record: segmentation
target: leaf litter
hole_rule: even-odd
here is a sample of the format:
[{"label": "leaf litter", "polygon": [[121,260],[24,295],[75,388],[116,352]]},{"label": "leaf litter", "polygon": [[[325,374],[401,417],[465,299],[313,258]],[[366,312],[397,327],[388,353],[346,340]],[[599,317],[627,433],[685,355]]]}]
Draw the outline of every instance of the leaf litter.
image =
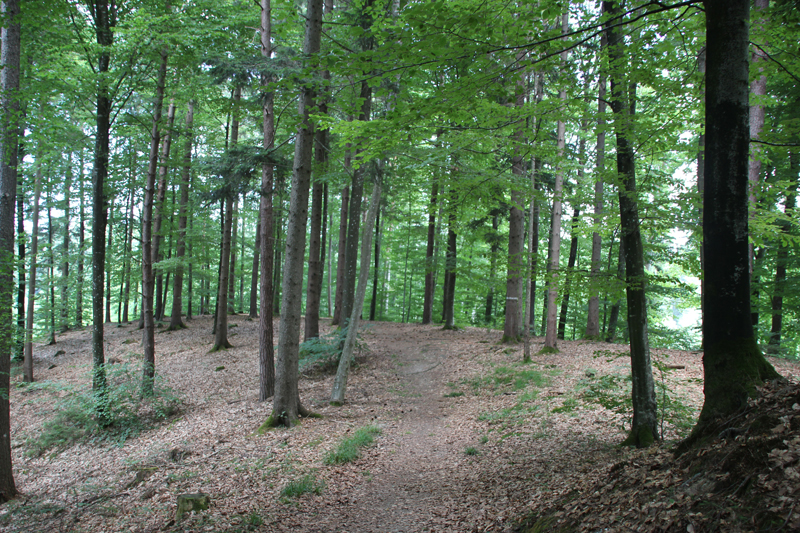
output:
[{"label": "leaf litter", "polygon": [[[620,448],[629,418],[627,346],[585,341],[560,341],[560,353],[535,356],[529,365],[522,365],[522,345],[499,345],[500,332],[475,328],[444,332],[439,326],[366,322],[343,407],[328,406],[333,375],[321,368],[306,369],[300,381],[300,400],[323,418],[308,418],[295,428],[256,433],[272,406],[258,401],[257,322],[237,314],[229,319],[236,326],[232,349],[211,354],[211,317],[194,317],[187,330],[156,334],[156,371],[181,398],[180,413],[117,444],[91,440],[36,455],[26,453],[67,384],[78,387],[87,385],[91,359],[90,329],[60,335],[57,345],[35,347],[36,387],[11,387],[11,415],[14,474],[21,497],[0,509],[1,531],[288,531],[311,532],[704,531],[800,530],[800,509],[795,508],[800,486],[800,368],[790,361],[771,359],[787,380],[766,386],[727,436],[675,459],[672,445],[688,429],[702,402],[702,353],[653,349],[666,443],[644,450]],[[121,363],[141,364],[140,332],[131,324],[106,328],[106,359]],[[352,463],[328,465],[325,460],[341,441],[367,425],[381,431]],[[175,522],[177,494],[202,492],[211,495],[211,508]],[[533,338],[533,352],[542,346],[542,338]]]}]

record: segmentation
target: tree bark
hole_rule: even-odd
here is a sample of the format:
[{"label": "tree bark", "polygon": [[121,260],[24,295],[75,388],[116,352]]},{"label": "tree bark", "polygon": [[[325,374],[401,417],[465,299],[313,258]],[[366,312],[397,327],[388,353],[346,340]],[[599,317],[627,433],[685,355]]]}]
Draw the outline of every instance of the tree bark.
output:
[{"label": "tree bark", "polygon": [[162,113],[168,54],[166,48],[161,49],[161,60],[158,74],[151,132],[151,139],[147,177],[142,214],[142,314],[144,328],[143,335],[143,360],[142,395],[151,395],[153,391],[153,383],[155,372],[155,348],[154,291],[154,282],[153,263],[156,256],[154,246],[154,238],[153,209],[156,190],[156,176],[158,165],[158,153],[160,137],[160,124]]},{"label": "tree bark", "polygon": [[[105,274],[105,281],[106,285],[105,294],[105,323],[111,323],[111,287],[112,265],[108,264]],[[111,197],[109,204],[110,204],[108,226],[107,230],[108,236],[107,250],[112,250],[113,254],[113,239],[114,217],[114,204],[115,198]]]},{"label": "tree bark", "polygon": [[[161,134],[161,163],[158,170],[158,180],[157,197],[155,203],[155,209],[153,233],[153,252],[152,263],[157,270],[156,279],[155,308],[155,320],[161,321],[164,317],[163,292],[164,292],[163,271],[155,266],[162,260],[161,244],[163,241],[162,228],[164,216],[168,169],[168,162],[171,144],[171,132],[173,128],[175,112],[175,103],[171,101],[168,108],[167,123],[166,127]],[[165,64],[166,59],[162,58],[162,63]]]},{"label": "tree bark", "polygon": [[445,264],[445,295],[443,301],[443,318],[444,324],[443,329],[448,330],[455,330],[454,309],[457,261],[457,241],[456,224],[457,224],[455,191],[451,184],[448,202],[448,237]]},{"label": "tree bark", "polygon": [[[346,246],[347,230],[348,223],[347,216],[349,209],[350,188],[348,184],[342,191],[341,196],[341,202],[338,244],[337,255],[337,269],[335,299],[334,310],[331,325],[338,325],[341,321],[341,310],[344,288]],[[346,163],[349,159],[349,153],[346,153],[345,157]],[[344,167],[349,168],[347,162]]]},{"label": "tree bark", "polygon": [[194,105],[191,100],[188,104],[185,121],[185,132],[186,138],[184,146],[183,168],[181,177],[180,190],[178,233],[176,248],[177,265],[173,280],[173,295],[170,326],[169,324],[168,330],[174,330],[187,328],[181,319],[182,309],[183,275],[184,271],[183,263],[186,251],[186,244],[187,214],[189,186],[191,174],[191,164],[193,137],[193,125]]},{"label": "tree bark", "polygon": [[368,283],[372,235],[381,199],[381,188],[380,179],[377,179],[374,184],[370,205],[365,223],[361,247],[361,255],[362,259],[358,282],[353,309],[348,321],[348,329],[333,386],[331,400],[331,405],[340,405],[344,402],[347,380],[355,346],[361,313]]},{"label": "tree bark", "polygon": [[84,275],[85,232],[85,224],[86,220],[85,213],[85,197],[83,173],[83,158],[81,155],[80,160],[79,191],[79,230],[78,253],[77,275],[76,286],[75,321],[76,327],[83,328],[83,297]]},{"label": "tree bark", "polygon": [[374,262],[373,277],[372,292],[370,306],[369,320],[373,322],[376,318],[378,291],[379,268],[380,264],[380,215],[381,211],[379,209],[376,215],[374,226],[375,226],[374,245]]},{"label": "tree bark", "polygon": [[[18,19],[20,13],[18,0],[5,0],[0,6],[4,23],[2,30],[2,49],[0,53],[0,63],[3,67],[0,73],[0,106],[2,113],[0,120],[0,266],[0,352],[0,503],[13,499],[17,494],[12,467],[9,394],[10,386],[10,356],[13,350],[14,338],[12,323],[12,296],[15,234],[14,228],[18,175],[17,167],[20,130],[19,125],[19,81],[21,45],[21,31]],[[25,216],[21,211],[16,215],[21,219]]]},{"label": "tree bark", "polygon": [[63,201],[64,209],[62,243],[60,273],[60,321],[59,328],[62,333],[69,329],[69,301],[70,249],[71,245],[70,232],[70,214],[71,192],[73,177],[71,154],[67,157],[67,166],[65,174],[64,191],[64,197]]},{"label": "tree bark", "polygon": [[[305,256],[306,234],[314,128],[311,118],[314,107],[315,93],[313,85],[306,84],[301,87],[299,110],[301,121],[296,134],[289,217],[288,222],[281,305],[282,313],[280,325],[274,400],[269,425],[292,426],[298,418],[308,413],[300,403],[298,385],[299,363],[300,307],[302,296],[302,275]],[[322,18],[322,0],[308,0],[306,27],[303,52],[306,57],[317,54],[320,49]]]},{"label": "tree bark", "polygon": [[[622,35],[611,25],[606,28],[611,68],[610,79],[612,97],[611,105],[614,116],[614,127],[617,149],[617,170],[620,178],[619,195],[622,240],[625,248],[625,263],[628,329],[630,341],[633,416],[630,433],[624,444],[646,447],[659,439],[657,409],[649,348],[646,291],[646,276],[644,268],[644,256],[639,224],[638,203],[635,175],[635,156],[629,137],[633,130],[632,117],[635,112],[635,84],[630,97],[632,101],[626,102],[624,75],[620,74],[628,67]],[[604,11],[614,16],[620,12],[614,2],[603,2]]]},{"label": "tree bark", "polygon": [[703,324],[704,354],[704,403],[697,425],[681,449],[720,432],[718,423],[745,406],[749,396],[755,393],[755,385],[780,376],[760,352],[751,324],[750,305],[748,202],[749,114],[748,88],[749,82],[748,48],[749,38],[749,0],[705,0],[707,41],[705,187],[703,205],[703,229],[705,252],[705,312]]},{"label": "tree bark", "polygon": [[[612,306],[610,311],[607,331],[605,339],[606,342],[613,342],[616,336],[616,332],[621,304],[621,299],[617,299]],[[617,278],[624,287],[625,281],[625,249],[624,242],[620,240],[618,251]],[[611,248],[613,248],[613,239],[610,246],[609,256],[611,256]],[[611,257],[609,257],[609,262],[611,262]]]},{"label": "tree bark", "polygon": [[220,276],[218,285],[217,308],[215,326],[215,340],[210,352],[231,348],[232,346],[227,338],[228,326],[228,276],[230,271],[231,241],[233,217],[233,196],[229,194],[224,198],[224,211],[223,234],[220,272]]},{"label": "tree bark", "polygon": [[34,310],[36,286],[36,280],[38,253],[39,221],[39,207],[41,192],[42,168],[41,153],[36,160],[36,171],[34,185],[34,194],[32,207],[31,220],[32,227],[31,234],[30,257],[30,269],[28,279],[28,291],[26,321],[26,326],[23,368],[23,378],[25,382],[30,383],[34,381],[33,368],[32,340],[34,323]]},{"label": "tree bark", "polygon": [[435,256],[436,216],[438,189],[438,182],[435,178],[431,187],[431,194],[429,203],[427,241],[426,248],[426,261],[423,310],[422,324],[430,324],[432,319],[432,315],[435,285],[435,270],[434,266]]},{"label": "tree bark", "polygon": [[576,205],[573,210],[570,250],[568,260],[567,271],[565,281],[564,293],[562,299],[559,316],[558,331],[557,335],[560,340],[565,340],[565,332],[570,296],[570,292],[572,277],[577,257],[577,253],[579,237],[578,232],[578,225],[580,214],[580,208]]},{"label": "tree bark", "polygon": [[[602,224],[604,204],[603,197],[605,164],[604,160],[605,148],[605,139],[606,87],[607,83],[605,73],[601,72],[598,84],[598,114],[596,156],[596,177],[594,187],[594,204],[590,278],[589,283],[589,298],[585,336],[589,339],[600,339],[599,302],[601,263],[602,241],[599,231]],[[601,35],[601,49],[606,49],[606,36]]]}]

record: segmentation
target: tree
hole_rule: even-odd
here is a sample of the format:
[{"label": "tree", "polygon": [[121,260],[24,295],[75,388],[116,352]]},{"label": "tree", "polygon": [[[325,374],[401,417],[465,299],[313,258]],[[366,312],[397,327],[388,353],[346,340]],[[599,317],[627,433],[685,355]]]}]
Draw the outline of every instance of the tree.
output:
[{"label": "tree", "polygon": [[26,326],[23,371],[24,381],[30,383],[34,381],[33,370],[33,337],[37,263],[38,253],[39,221],[39,203],[41,194],[42,166],[41,148],[36,161],[36,171],[34,185],[34,193],[32,209],[32,224],[30,262],[30,272],[28,278],[28,292],[26,318]]},{"label": "tree", "polygon": [[[311,83],[303,85],[300,93],[299,114],[302,121],[298,126],[296,137],[288,225],[286,237],[286,256],[283,269],[282,299],[281,304],[282,312],[280,325],[274,400],[272,413],[265,424],[269,426],[281,425],[292,426],[300,416],[308,414],[300,402],[298,386],[299,367],[300,307],[302,295],[302,266],[305,258],[306,232],[314,131],[311,115],[314,110],[315,88]],[[308,0],[303,54],[309,58],[320,51],[322,17],[322,0]]]},{"label": "tree", "polygon": [[765,380],[777,378],[778,374],[762,355],[755,338],[750,315],[750,301],[748,203],[749,111],[748,91],[749,77],[749,0],[706,0],[706,107],[705,182],[703,204],[704,277],[705,287],[703,330],[704,403],[697,424],[682,449],[709,436],[717,435],[730,416],[746,405],[747,398],[755,393],[755,387]]},{"label": "tree", "polygon": [[[14,344],[14,328],[12,322],[12,296],[15,234],[14,227],[15,205],[16,201],[20,103],[19,98],[19,81],[21,45],[18,0],[5,0],[0,7],[3,17],[2,37],[0,55],[0,91],[0,106],[2,113],[0,120],[0,503],[13,499],[17,495],[12,466],[9,395],[10,389],[10,358]],[[22,219],[21,212],[16,215]]]}]

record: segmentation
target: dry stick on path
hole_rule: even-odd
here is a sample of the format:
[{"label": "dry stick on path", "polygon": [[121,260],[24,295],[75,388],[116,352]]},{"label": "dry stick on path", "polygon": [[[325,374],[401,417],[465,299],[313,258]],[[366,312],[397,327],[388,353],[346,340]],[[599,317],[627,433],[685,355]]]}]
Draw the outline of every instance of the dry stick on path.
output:
[{"label": "dry stick on path", "polygon": [[353,309],[348,323],[347,334],[336,375],[331,396],[331,405],[343,405],[344,397],[351,361],[353,356],[359,323],[365,297],[368,280],[372,240],[373,231],[381,197],[381,186],[380,179],[376,179],[370,201],[370,205],[363,233],[361,249],[361,265]]}]

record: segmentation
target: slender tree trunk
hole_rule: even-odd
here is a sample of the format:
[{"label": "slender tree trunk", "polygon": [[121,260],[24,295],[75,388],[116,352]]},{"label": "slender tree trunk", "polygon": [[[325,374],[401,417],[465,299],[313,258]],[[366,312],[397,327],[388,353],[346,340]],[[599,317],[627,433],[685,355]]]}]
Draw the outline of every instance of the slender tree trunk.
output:
[{"label": "slender tree trunk", "polygon": [[[589,298],[585,338],[596,339],[600,338],[599,304],[602,240],[599,231],[602,224],[604,203],[603,198],[605,165],[604,160],[605,148],[606,78],[605,73],[601,72],[598,84],[598,115],[596,157],[596,177],[594,187],[594,204],[591,258],[591,266],[589,286]],[[601,38],[601,49],[606,47],[606,38],[604,34]]]},{"label": "slender tree trunk", "polygon": [[577,255],[579,235],[578,226],[580,214],[580,210],[577,205],[573,210],[572,225],[572,233],[564,291],[560,308],[558,328],[558,337],[561,341],[565,339],[565,332],[570,296],[571,283]]},{"label": "slender tree trunk", "polygon": [[228,324],[228,301],[228,276],[230,271],[231,241],[233,217],[233,198],[230,194],[224,201],[225,207],[222,248],[222,261],[220,267],[220,276],[218,286],[217,309],[216,317],[215,338],[211,352],[231,348],[232,346],[227,338]]},{"label": "slender tree trunk", "polygon": [[[341,202],[339,232],[337,258],[337,267],[336,286],[334,310],[331,325],[338,325],[341,321],[341,308],[343,296],[344,286],[347,229],[348,225],[347,216],[349,209],[350,187],[346,185],[341,194]],[[345,154],[346,161],[349,160],[349,154]]]},{"label": "slender tree trunk", "polygon": [[450,330],[455,329],[454,310],[456,277],[457,259],[457,239],[456,226],[457,222],[456,213],[456,201],[454,188],[451,186],[449,194],[448,209],[448,244],[446,253],[445,270],[445,296],[443,304],[444,311],[443,316],[444,325],[443,329]]},{"label": "slender tree trunk", "polygon": [[[275,377],[273,335],[273,258],[274,240],[273,217],[273,166],[266,161],[262,167],[259,210],[259,243],[260,275],[259,310],[259,401],[263,402],[274,395]],[[271,80],[267,73],[263,73],[261,79],[261,90],[265,93],[263,98],[262,117],[263,130],[262,147],[267,151],[273,148],[275,131],[274,122],[273,93],[269,92],[267,87]],[[272,53],[271,42],[271,0],[261,0],[261,52],[263,57],[270,58]]]},{"label": "slender tree trunk", "polygon": [[254,252],[252,264],[251,281],[249,300],[249,311],[248,316],[252,319],[258,318],[259,305],[258,292],[259,283],[261,238],[261,221],[260,215],[256,227]]},{"label": "slender tree trunk", "polygon": [[34,310],[36,286],[36,280],[38,253],[39,219],[39,207],[41,192],[42,166],[41,155],[36,160],[36,171],[34,185],[34,195],[32,207],[31,220],[32,227],[31,234],[30,257],[30,270],[28,278],[28,292],[26,322],[26,337],[24,351],[23,378],[26,383],[34,382],[33,367],[32,339],[34,322]]},{"label": "slender tree trunk", "polygon": [[134,212],[134,206],[133,171],[136,167],[136,156],[137,152],[134,148],[133,153],[133,162],[131,174],[129,178],[129,184],[130,190],[127,226],[126,237],[126,271],[124,283],[125,284],[123,301],[122,318],[123,323],[129,323],[129,312],[131,288],[131,280],[134,263],[133,252],[133,232],[135,219]]},{"label": "slender tree trunk", "polygon": [[369,321],[375,321],[378,293],[378,284],[380,260],[380,209],[379,209],[376,216],[375,223],[375,229],[374,262],[372,292],[370,307]]},{"label": "slender tree trunk", "polygon": [[142,314],[144,330],[143,335],[143,361],[142,394],[146,396],[152,394],[155,371],[155,347],[154,290],[154,282],[153,263],[156,256],[154,242],[154,236],[153,209],[156,190],[156,177],[158,162],[158,152],[160,137],[159,125],[161,120],[167,67],[168,54],[165,48],[161,50],[161,60],[158,74],[151,132],[151,139],[147,177],[142,214]]},{"label": "slender tree trunk", "polygon": [[[557,123],[557,152],[558,162],[553,191],[553,200],[549,260],[549,271],[547,277],[547,320],[544,349],[557,350],[557,312],[556,303],[560,272],[560,238],[564,173],[565,133],[565,123],[559,119]],[[568,14],[563,14],[562,19],[562,34],[568,33]],[[567,96],[565,89],[560,89],[559,98],[565,105]],[[562,68],[566,63],[568,52],[564,51],[561,59]]]},{"label": "slender tree trunk", "polygon": [[[17,238],[18,258],[17,317],[16,347],[12,360],[22,362],[24,357],[25,331],[25,295],[26,283],[25,260],[26,254],[25,239]],[[24,157],[23,146],[20,141],[17,153],[8,153],[8,158],[15,157],[13,168],[10,161],[8,167],[0,167],[0,171],[9,174],[16,173],[17,178],[16,199],[17,236],[25,235],[24,220],[26,198],[23,186],[23,173],[17,169],[17,162]],[[11,137],[0,134],[0,150],[9,150],[13,152],[14,144],[9,148],[4,147],[2,139]],[[0,398],[0,409],[4,408],[2,404],[2,398]],[[0,120],[1,127],[8,127]],[[0,377],[0,386],[2,386],[2,377]],[[0,92],[0,100],[4,93]],[[2,291],[0,287],[0,297],[2,297]],[[0,71],[0,78],[2,78],[2,71]],[[4,159],[0,159],[1,166]],[[3,339],[0,335],[0,343]],[[23,136],[18,134],[19,139]]]},{"label": "slender tree trunk", "polygon": [[437,201],[438,191],[438,182],[435,178],[431,187],[431,192],[428,215],[428,226],[426,252],[426,261],[423,310],[422,324],[427,324],[431,323],[434,297],[435,283],[435,270],[434,266],[435,252],[436,220]]},{"label": "slender tree trunk", "polygon": [[[361,210],[363,192],[364,164],[354,171],[350,189],[350,196],[346,247],[345,252],[345,267],[342,300],[342,318],[346,320],[350,317],[353,305],[358,261],[358,253],[360,232]],[[362,120],[368,120],[371,91],[370,91],[367,83],[363,81],[361,93],[364,103],[361,115]]]},{"label": "slender tree trunk", "polygon": [[[314,108],[315,92],[310,83],[302,86],[298,113],[302,120],[298,127],[295,142],[295,151],[292,180],[290,208],[288,224],[281,307],[283,311],[280,324],[273,410],[268,422],[272,425],[292,426],[300,416],[308,414],[300,403],[298,385],[299,362],[300,312],[303,264],[305,257],[306,234],[314,128],[310,118]],[[303,50],[304,56],[311,56],[318,53],[320,48],[322,17],[322,0],[308,0],[306,28]]]},{"label": "slender tree trunk", "polygon": [[540,180],[542,165],[542,161],[538,158],[534,158],[532,176],[534,195],[531,214],[532,220],[532,229],[530,238],[531,242],[530,247],[531,262],[530,269],[530,293],[529,297],[530,317],[529,326],[533,334],[534,332],[537,286],[537,279],[539,271],[539,265],[538,261],[539,255],[540,219],[540,213],[541,209],[538,197],[538,192],[540,189]]},{"label": "slender tree trunk", "polygon": [[327,278],[326,283],[326,317],[332,317],[331,286],[331,273],[332,263],[331,259],[332,241],[332,213],[329,212],[329,191],[328,184],[325,183],[323,192],[324,196],[323,213],[323,227],[322,231],[323,239],[323,248],[320,256],[327,262],[326,274]]},{"label": "slender tree trunk", "polygon": [[230,257],[228,280],[228,285],[227,308],[228,314],[235,315],[235,281],[236,277],[235,273],[236,265],[236,247],[238,235],[238,219],[239,221],[238,195],[234,200],[231,230]]},{"label": "slender tree trunk", "polygon": [[60,272],[60,321],[59,328],[62,333],[69,329],[69,287],[70,283],[69,279],[70,253],[71,242],[70,235],[70,213],[71,191],[73,176],[71,154],[68,155],[67,162],[67,166],[65,175],[63,204],[64,206],[63,229]]},{"label": "slender tree trunk", "polygon": [[79,186],[79,231],[78,254],[76,289],[75,320],[76,327],[83,328],[83,297],[84,275],[85,232],[85,197],[83,173],[83,158],[81,154],[80,161]]},{"label": "slender tree trunk", "polygon": [[[111,323],[111,287],[112,265],[108,263],[105,275],[106,286],[105,295],[105,323]],[[107,249],[113,254],[113,239],[114,217],[114,210],[113,208],[114,200],[113,197],[110,201],[108,231],[107,229],[108,239]]]},{"label": "slender tree trunk", "polygon": [[[310,223],[308,274],[306,290],[306,303],[304,327],[304,340],[319,337],[319,314],[322,278],[321,237],[322,219],[323,185],[317,178],[312,185]],[[315,150],[316,168],[320,169],[324,167],[326,156],[325,130],[320,130],[315,133],[316,143]]]},{"label": "slender tree trunk", "polygon": [[[162,228],[164,216],[167,185],[168,163],[171,144],[171,132],[173,128],[175,112],[175,103],[171,101],[168,108],[167,125],[161,136],[161,162],[158,172],[158,179],[157,198],[155,202],[155,209],[153,233],[153,255],[152,262],[155,267],[163,258],[161,247],[163,241]],[[164,290],[163,271],[157,267],[155,302],[155,320],[161,321],[164,317],[163,294]],[[162,57],[162,63],[165,64],[166,59]]]},{"label": "slender tree trunk", "polygon": [[[625,248],[625,261],[628,329],[630,341],[633,416],[630,435],[624,443],[641,447],[646,447],[659,438],[657,409],[649,350],[646,292],[646,276],[644,268],[644,255],[639,224],[638,203],[635,175],[635,158],[629,138],[633,131],[633,116],[635,112],[635,84],[630,95],[630,101],[626,102],[624,82],[619,72],[628,65],[622,37],[615,27],[607,26],[607,35],[612,73],[610,77],[612,98],[611,105],[614,115],[614,126],[617,148],[617,169],[620,178],[619,199],[622,234],[621,239]],[[620,11],[612,2],[603,2],[604,10],[614,16]]]},{"label": "slender tree trunk", "polygon": [[[771,330],[767,348],[767,352],[772,355],[776,355],[780,353],[783,319],[783,300],[787,283],[786,279],[789,254],[789,245],[786,240],[781,240],[776,255],[776,269],[774,290],[771,303],[772,313]],[[791,225],[789,221],[794,219],[798,181],[798,167],[796,154],[790,152],[789,159],[792,182],[786,193],[784,205],[785,220],[781,222],[781,232],[788,237],[791,230]]]},{"label": "slender tree trunk", "polygon": [[494,316],[493,314],[495,286],[497,270],[497,255],[499,251],[499,245],[497,235],[499,224],[499,216],[496,211],[492,217],[492,231],[490,247],[490,251],[489,288],[487,292],[484,317],[487,327],[492,323]]},{"label": "slender tree trunk", "polygon": [[[611,308],[609,318],[607,332],[605,339],[606,342],[614,342],[616,335],[616,331],[618,323],[619,312],[621,307],[621,299],[617,299]],[[625,281],[625,250],[624,241],[620,240],[618,251],[617,278],[624,287]],[[609,256],[609,264],[611,261],[611,249],[613,249],[613,240],[610,245]]]},{"label": "slender tree trunk", "polygon": [[191,100],[188,104],[185,121],[185,138],[183,164],[180,186],[178,233],[176,248],[177,264],[173,281],[173,298],[169,330],[183,329],[187,326],[181,321],[182,308],[183,275],[184,269],[183,265],[186,249],[187,209],[188,205],[189,184],[191,175],[191,164],[193,137],[193,123],[194,105]]},{"label": "slender tree trunk", "polygon": [[361,255],[362,259],[358,282],[353,309],[348,321],[348,330],[333,386],[331,400],[331,405],[340,405],[344,402],[347,380],[355,346],[360,317],[362,310],[368,283],[372,234],[380,205],[381,197],[381,186],[379,177],[374,184],[370,205],[364,227],[364,233],[361,245]]},{"label": "slender tree trunk", "polygon": [[[17,494],[12,467],[9,394],[10,386],[10,356],[13,350],[14,338],[12,323],[12,298],[14,254],[14,222],[18,177],[18,145],[20,136],[19,117],[20,103],[19,99],[20,43],[19,5],[17,0],[5,0],[0,6],[3,15],[2,46],[0,53],[0,63],[3,67],[0,73],[0,105],[2,112],[0,119],[0,266],[0,345],[0,421],[0,503],[13,499]],[[16,214],[21,220],[25,216],[21,210]]]}]

